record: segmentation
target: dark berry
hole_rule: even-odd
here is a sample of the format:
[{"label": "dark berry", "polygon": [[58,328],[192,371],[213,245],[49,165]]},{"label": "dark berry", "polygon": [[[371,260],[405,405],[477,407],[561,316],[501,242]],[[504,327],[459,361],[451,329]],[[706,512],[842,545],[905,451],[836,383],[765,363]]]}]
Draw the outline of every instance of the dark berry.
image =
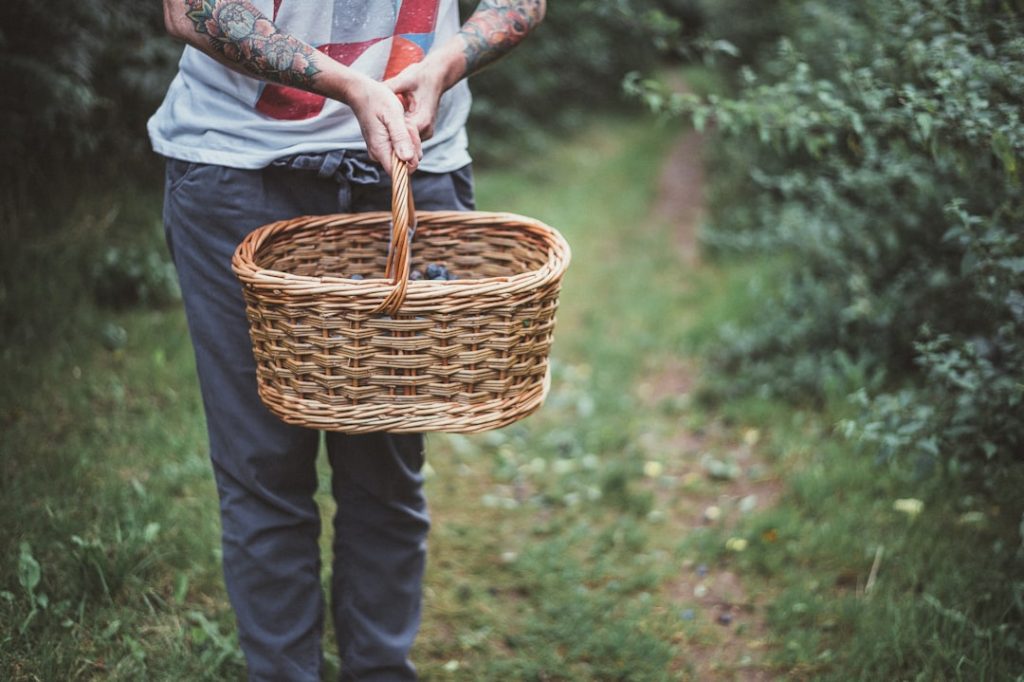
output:
[{"label": "dark berry", "polygon": [[728,612],[723,612],[719,614],[717,619],[719,624],[727,626],[731,624],[733,620],[732,614]]},{"label": "dark berry", "polygon": [[412,281],[418,281],[423,279],[423,273],[417,269],[412,269],[408,278]]},{"label": "dark berry", "polygon": [[426,276],[428,279],[435,280],[439,278],[442,274],[446,272],[446,268],[444,266],[437,263],[429,263],[426,268]]},{"label": "dark berry", "polygon": [[364,276],[360,274],[353,274],[349,276],[350,281],[351,280],[359,281],[364,279]]}]

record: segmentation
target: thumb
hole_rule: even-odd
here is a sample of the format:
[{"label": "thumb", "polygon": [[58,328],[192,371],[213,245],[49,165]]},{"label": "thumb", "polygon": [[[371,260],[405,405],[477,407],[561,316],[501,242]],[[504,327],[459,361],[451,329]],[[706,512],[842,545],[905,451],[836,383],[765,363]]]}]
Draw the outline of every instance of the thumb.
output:
[{"label": "thumb", "polygon": [[405,91],[411,90],[416,86],[416,81],[410,72],[414,69],[407,68],[385,81],[384,85],[390,88],[393,92],[398,93]]}]

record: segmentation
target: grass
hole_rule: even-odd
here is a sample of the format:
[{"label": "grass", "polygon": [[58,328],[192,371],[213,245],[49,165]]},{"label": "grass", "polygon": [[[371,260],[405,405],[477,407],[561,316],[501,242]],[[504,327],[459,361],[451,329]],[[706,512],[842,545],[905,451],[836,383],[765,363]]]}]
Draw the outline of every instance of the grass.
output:
[{"label": "grass", "polygon": [[[719,403],[717,396],[730,394],[727,377],[717,376],[706,384],[702,409],[730,422],[749,424],[761,434],[760,452],[772,470],[785,481],[786,492],[774,507],[743,517],[731,528],[694,532],[684,544],[709,565],[729,566],[743,575],[750,590],[766,593],[764,615],[770,637],[769,668],[790,678],[838,680],[1024,680],[1024,629],[1020,620],[1024,607],[1024,551],[1020,523],[1024,509],[1024,472],[1016,471],[985,491],[952,469],[925,477],[910,463],[877,459],[840,436],[837,426],[857,409],[846,396],[857,386],[831,390],[825,405],[812,410],[750,396]],[[699,354],[711,351],[720,325],[753,317],[780,263],[762,262],[750,264],[724,263],[710,271],[716,292],[705,297],[701,322],[690,328],[689,346]],[[728,552],[728,537],[742,538],[748,544],[743,552]]]},{"label": "grass", "polygon": [[[1015,679],[1024,671],[1011,604],[1002,603],[1018,547],[1006,542],[1014,496],[998,509],[971,497],[950,477],[922,482],[860,454],[832,428],[848,409],[839,397],[823,409],[804,410],[752,397],[716,403],[679,382],[712,347],[721,324],[756,313],[778,263],[717,264],[681,270],[670,227],[648,219],[657,172],[678,131],[639,120],[603,119],[556,145],[543,158],[477,173],[480,206],[537,216],[565,232],[575,256],[565,284],[555,344],[553,391],[542,412],[517,425],[481,436],[430,436],[427,485],[434,521],[425,589],[424,622],[413,656],[426,680],[621,680],[730,679],[752,669],[795,679]],[[76,219],[3,255],[2,302],[4,383],[0,388],[0,678],[16,680],[137,679],[165,680],[242,679],[245,674],[220,576],[217,511],[190,345],[177,305],[115,309],[97,306],[91,292],[108,243],[160,253],[159,198],[152,189],[122,193],[75,210]],[[738,583],[729,627],[716,622],[724,605],[698,595],[728,578]],[[101,276],[160,286],[161,273],[126,273],[115,265]],[[326,521],[333,511],[325,466],[318,498]],[[893,509],[895,499],[922,498],[916,517]],[[329,675],[339,666],[329,635],[325,639]],[[722,518],[701,521],[713,505]]]},{"label": "grass", "polygon": [[111,243],[160,253],[158,180],[148,187],[76,206],[67,225],[40,234],[4,257],[4,383],[0,393],[3,457],[0,466],[0,512],[5,520],[0,536],[0,675],[7,679],[219,679],[239,661],[217,563],[218,527],[200,403],[195,385],[192,354],[183,318],[178,308],[114,310],[95,306],[91,300],[96,268]]}]

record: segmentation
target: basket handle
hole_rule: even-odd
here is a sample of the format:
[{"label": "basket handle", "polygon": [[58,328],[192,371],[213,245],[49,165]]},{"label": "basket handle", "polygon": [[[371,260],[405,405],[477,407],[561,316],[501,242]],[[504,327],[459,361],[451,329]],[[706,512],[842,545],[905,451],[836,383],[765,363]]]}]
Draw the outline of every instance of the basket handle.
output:
[{"label": "basket handle", "polygon": [[408,165],[393,152],[392,159],[392,222],[388,256],[385,275],[394,287],[382,303],[375,309],[374,313],[384,312],[390,315],[396,315],[405,299],[409,278],[411,254],[411,241],[416,225],[415,208],[410,185],[410,174]]}]

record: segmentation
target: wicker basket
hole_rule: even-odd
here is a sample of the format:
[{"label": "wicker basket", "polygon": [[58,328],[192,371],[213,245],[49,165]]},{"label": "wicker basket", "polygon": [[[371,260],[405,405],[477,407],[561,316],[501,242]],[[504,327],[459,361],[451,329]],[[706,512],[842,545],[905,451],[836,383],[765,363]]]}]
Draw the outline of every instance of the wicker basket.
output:
[{"label": "wicker basket", "polygon": [[[259,394],[269,409],[287,423],[343,432],[476,432],[502,427],[530,414],[541,405],[549,385],[548,362],[561,279],[571,259],[568,244],[553,228],[533,219],[505,213],[414,210],[405,164],[395,163],[391,213],[381,212],[301,217],[266,225],[249,234],[236,250],[231,266],[243,285],[256,364]],[[432,262],[443,262],[460,278],[452,281],[409,281],[409,272]],[[347,279],[355,273],[365,277],[360,281]]]}]

